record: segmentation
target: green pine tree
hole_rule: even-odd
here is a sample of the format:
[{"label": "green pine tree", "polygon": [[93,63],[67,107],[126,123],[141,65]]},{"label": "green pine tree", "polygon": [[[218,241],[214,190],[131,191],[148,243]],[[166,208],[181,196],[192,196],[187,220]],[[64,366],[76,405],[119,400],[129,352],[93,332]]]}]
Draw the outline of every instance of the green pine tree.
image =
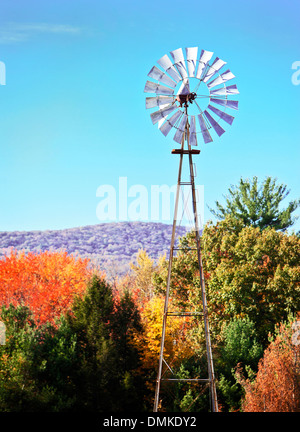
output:
[{"label": "green pine tree", "polygon": [[107,411],[132,411],[142,409],[143,401],[142,393],[143,387],[140,377],[134,374],[139,362],[138,352],[131,344],[132,331],[140,331],[139,315],[135,305],[128,293],[118,303],[114,301],[112,290],[106,281],[95,276],[89,284],[86,296],[82,299],[78,299],[74,305],[72,314],[68,317],[69,324],[72,330],[77,336],[77,347],[78,367],[71,377],[75,386],[77,405],[75,409],[100,412]]},{"label": "green pine tree", "polygon": [[228,191],[228,195],[225,196],[226,202],[225,207],[216,201],[216,209],[209,208],[213,215],[219,219],[223,220],[228,214],[242,221],[245,226],[251,225],[263,229],[270,227],[278,230],[283,231],[292,226],[298,218],[292,215],[300,205],[300,200],[291,200],[286,208],[281,208],[282,201],[288,196],[290,192],[285,184],[277,184],[277,179],[273,179],[269,175],[259,186],[258,179],[255,175],[251,180],[247,179],[245,180],[241,178],[238,186],[231,186]]}]

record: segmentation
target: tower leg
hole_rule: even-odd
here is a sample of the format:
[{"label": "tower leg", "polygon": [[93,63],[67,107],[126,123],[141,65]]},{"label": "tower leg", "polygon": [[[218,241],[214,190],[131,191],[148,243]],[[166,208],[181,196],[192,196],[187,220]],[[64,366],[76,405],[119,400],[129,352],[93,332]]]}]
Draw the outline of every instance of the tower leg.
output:
[{"label": "tower leg", "polygon": [[[179,166],[177,187],[176,192],[175,206],[173,223],[171,241],[169,257],[169,261],[166,292],[164,310],[162,332],[160,351],[158,373],[157,377],[156,386],[154,406],[154,412],[158,412],[159,399],[160,387],[162,375],[163,358],[165,338],[167,319],[168,310],[169,296],[171,276],[172,265],[175,239],[177,218],[179,198],[181,178],[183,157],[183,153],[181,153]],[[184,134],[181,145],[181,151],[184,147]]]},{"label": "tower leg", "polygon": [[[218,412],[218,407],[216,389],[211,344],[209,326],[205,286],[204,271],[203,273],[202,259],[200,242],[199,225],[197,209],[196,196],[195,184],[194,179],[194,172],[192,158],[192,154],[190,151],[189,156],[189,163],[191,182],[192,191],[193,211],[194,216],[195,232],[197,248],[197,254],[199,269],[202,300],[204,321],[205,334],[206,344],[207,362],[208,366],[209,382],[211,395],[212,409],[213,412]],[[189,151],[192,150],[188,140],[188,147]]]}]

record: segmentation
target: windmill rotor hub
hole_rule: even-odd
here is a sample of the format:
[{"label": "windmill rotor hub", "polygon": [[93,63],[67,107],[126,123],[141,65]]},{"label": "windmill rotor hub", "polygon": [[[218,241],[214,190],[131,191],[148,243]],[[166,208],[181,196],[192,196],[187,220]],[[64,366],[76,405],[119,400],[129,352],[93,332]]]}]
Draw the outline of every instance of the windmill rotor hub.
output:
[{"label": "windmill rotor hub", "polygon": [[183,104],[186,106],[188,106],[188,103],[193,103],[193,101],[197,96],[198,95],[194,92],[187,94],[181,94],[177,95],[176,99],[179,103],[180,105],[181,108]]}]

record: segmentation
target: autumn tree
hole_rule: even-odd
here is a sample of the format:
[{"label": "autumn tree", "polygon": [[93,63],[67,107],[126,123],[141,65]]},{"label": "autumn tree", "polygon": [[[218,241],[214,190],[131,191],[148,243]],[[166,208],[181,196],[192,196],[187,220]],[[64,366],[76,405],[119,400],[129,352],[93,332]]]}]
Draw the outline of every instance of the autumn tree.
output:
[{"label": "autumn tree", "polygon": [[203,235],[204,264],[207,274],[207,282],[209,294],[209,302],[214,319],[221,325],[224,321],[238,317],[248,317],[255,325],[258,340],[263,343],[266,341],[268,333],[273,331],[275,324],[287,318],[289,312],[295,312],[300,309],[300,259],[300,240],[295,234],[289,235],[270,228],[262,231],[258,228],[250,227],[245,227],[239,230],[233,229],[234,221],[227,219],[215,225],[208,224]]},{"label": "autumn tree", "polygon": [[269,227],[284,231],[293,225],[298,218],[292,215],[300,205],[300,200],[292,200],[285,208],[281,208],[282,201],[286,199],[290,192],[285,184],[277,184],[277,179],[273,179],[269,176],[259,185],[258,179],[255,175],[252,179],[245,179],[241,178],[237,186],[231,186],[228,190],[228,194],[225,196],[226,202],[225,206],[221,205],[219,201],[216,201],[216,209],[209,208],[216,218],[222,220],[228,215],[234,216],[246,226],[250,225],[262,229]]},{"label": "autumn tree", "polygon": [[[142,320],[144,331],[141,335],[138,336],[137,343],[140,347],[145,368],[157,368],[160,349],[162,326],[162,321],[164,306],[164,299],[160,296],[156,296],[147,303],[142,313]],[[186,334],[189,327],[190,326],[189,319],[176,316],[169,316],[168,323],[166,330],[165,343],[165,352],[164,356],[166,360],[170,362],[170,365],[178,365],[183,358],[187,358],[193,354],[192,348],[186,339]],[[169,310],[172,310],[172,305],[170,302]]]},{"label": "autumn tree", "polygon": [[277,334],[265,351],[263,357],[259,363],[258,372],[254,381],[244,378],[239,366],[236,372],[237,380],[241,383],[245,390],[245,397],[242,405],[245,412],[300,412],[300,347],[292,342],[293,327],[281,324],[277,330]]},{"label": "autumn tree", "polygon": [[[204,273],[206,281],[206,286],[209,317],[213,343],[218,343],[224,325],[233,319],[248,317],[254,324],[257,334],[257,340],[264,345],[267,341],[268,333],[273,332],[275,324],[287,318],[289,311],[294,312],[300,309],[300,239],[294,234],[290,235],[271,229],[260,230],[251,226],[245,228],[242,222],[237,223],[235,219],[228,217],[222,222],[206,224],[201,239]],[[171,282],[172,294],[174,298],[186,303],[187,307],[196,309],[201,307],[201,295],[196,251],[190,249],[194,243],[193,232],[181,239],[181,245],[183,249],[174,260],[173,270]],[[157,290],[163,290],[165,286],[165,278],[160,276],[157,280]],[[203,345],[203,330],[200,326],[196,330]]]},{"label": "autumn tree", "polygon": [[49,321],[54,322],[61,314],[70,308],[75,296],[82,296],[85,291],[87,281],[91,275],[91,271],[88,266],[89,260],[69,255],[65,252],[48,252],[36,253],[30,252],[28,253],[12,251],[11,254],[6,256],[0,260],[0,303],[7,306],[11,304],[16,306],[21,305],[28,306],[32,313],[37,323],[41,324]]},{"label": "autumn tree", "polygon": [[[299,236],[269,228],[261,230],[259,227],[245,226],[242,220],[228,216],[223,220],[214,224],[210,222],[205,225],[201,238],[201,245],[213,354],[218,382],[218,389],[224,409],[238,410],[240,406],[241,388],[236,382],[232,371],[240,361],[243,365],[243,371],[249,373],[248,378],[257,371],[257,364],[268,343],[268,333],[273,332],[277,323],[286,319],[290,312],[294,313],[300,309],[300,241]],[[179,307],[201,313],[202,309],[200,277],[197,255],[194,249],[196,234],[192,232],[181,238],[179,250],[173,260],[170,289],[172,301]],[[191,344],[195,353],[201,358],[205,350],[205,337],[203,319],[189,326],[186,338]],[[167,265],[154,278],[156,295],[163,295],[166,289],[167,273]]]},{"label": "autumn tree", "polygon": [[[162,320],[164,308],[164,297],[156,295],[145,303],[141,313],[141,320],[143,327],[143,331],[135,336],[135,344],[139,352],[141,363],[139,372],[145,379],[147,390],[146,403],[152,410],[154,397],[160,350],[162,330]],[[191,342],[186,338],[190,327],[190,321],[189,317],[170,316],[169,315],[166,328],[164,350],[164,358],[168,365],[164,364],[164,367],[170,368],[174,373],[174,377],[183,372],[179,367],[183,362],[187,362],[194,356],[194,351]],[[170,401],[166,402],[172,410],[176,409],[173,404],[173,397]],[[169,307],[169,311],[176,310],[170,301]],[[184,370],[188,373],[188,367]],[[179,404],[178,400],[174,405]],[[185,393],[180,396],[184,397]]]},{"label": "autumn tree", "polygon": [[151,299],[154,294],[154,288],[153,277],[155,273],[160,271],[165,261],[165,256],[160,257],[158,263],[151,259],[145,250],[141,249],[138,253],[136,258],[136,262],[130,264],[132,275],[132,279],[133,289],[138,292],[138,295],[141,302],[144,302]]}]

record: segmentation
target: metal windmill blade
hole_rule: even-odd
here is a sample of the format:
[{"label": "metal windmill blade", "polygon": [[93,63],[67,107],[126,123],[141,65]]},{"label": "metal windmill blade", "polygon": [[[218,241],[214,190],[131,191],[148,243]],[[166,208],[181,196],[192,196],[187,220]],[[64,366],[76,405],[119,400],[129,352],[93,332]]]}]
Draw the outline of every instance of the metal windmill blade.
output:
[{"label": "metal windmill blade", "polygon": [[210,98],[211,102],[227,107],[237,110],[238,110],[238,103],[240,102],[231,100],[224,99]]},{"label": "metal windmill blade", "polygon": [[209,83],[208,82],[207,86],[209,89],[216,86],[220,84],[222,84],[236,77],[235,76],[230,70],[227,70],[227,71],[223,73],[218,77],[213,80]]},{"label": "metal windmill blade", "polygon": [[[173,139],[180,144],[187,127],[189,131],[189,144],[195,147],[198,143],[198,135],[202,136],[204,143],[212,142],[215,134],[220,137],[225,131],[226,124],[232,125],[234,117],[226,110],[238,110],[238,101],[230,98],[239,94],[236,84],[227,86],[227,82],[235,78],[234,74],[228,69],[224,73],[220,71],[226,63],[218,57],[214,57],[214,52],[188,46],[185,50],[179,48],[170,52],[170,57],[166,54],[157,61],[158,66],[154,65],[147,76],[154,81],[147,80],[144,92],[154,94],[146,98],[146,108],[155,110],[150,115],[153,124],[157,124],[160,131],[167,136],[173,127],[176,131]],[[191,85],[191,80],[197,80],[198,84],[194,90]],[[205,100],[207,103],[205,107],[198,105]],[[204,89],[208,95],[203,95]],[[190,111],[193,106],[193,112]]]},{"label": "metal windmill blade", "polygon": [[176,67],[179,73],[183,80],[184,79],[188,77],[188,75],[186,65],[182,49],[180,48],[178,49],[170,52],[170,53],[173,58],[174,62],[174,64]]},{"label": "metal windmill blade", "polygon": [[147,81],[144,90],[144,92],[153,93],[163,95],[170,95],[174,93],[174,90],[170,89],[170,88],[157,83],[151,82],[152,81]]},{"label": "metal windmill blade", "polygon": [[213,95],[226,95],[239,94],[239,92],[236,85],[232,85],[230,86],[225,86],[217,89],[211,90],[210,89],[210,94]]},{"label": "metal windmill blade", "polygon": [[203,77],[203,81],[206,82],[214,76],[214,75],[227,63],[217,57],[216,58],[208,70]]},{"label": "metal windmill blade", "polygon": [[175,105],[171,104],[170,104],[165,107],[151,114],[151,119],[153,124],[156,124],[159,120],[164,119],[172,112],[176,109],[177,109]]},{"label": "metal windmill blade", "polygon": [[185,113],[182,118],[175,134],[173,140],[180,144],[181,142],[186,129],[187,119],[188,116]]},{"label": "metal windmill blade", "polygon": [[213,52],[205,51],[207,50],[202,50],[200,55],[198,68],[196,76],[199,79],[201,79],[203,72],[204,71],[213,55]]},{"label": "metal windmill blade", "polygon": [[171,103],[175,102],[175,97],[169,96],[157,96],[155,97],[146,97],[146,108],[153,108],[157,106],[162,106],[167,105]]},{"label": "metal windmill blade", "polygon": [[170,131],[175,124],[179,121],[183,114],[182,113],[180,110],[177,110],[170,118],[166,119],[166,120],[159,128],[164,135],[167,136]]},{"label": "metal windmill blade", "polygon": [[167,55],[164,55],[162,58],[157,61],[157,62],[173,79],[177,82],[178,82],[182,79],[181,78],[177,71],[174,67],[171,61]]},{"label": "metal windmill blade", "polygon": [[160,69],[155,66],[153,66],[153,67],[148,74],[148,76],[159,81],[164,84],[173,88],[175,88],[177,83],[176,81],[166,75],[166,73],[162,72]]},{"label": "metal windmill blade", "polygon": [[196,125],[195,117],[193,114],[190,118],[190,122],[189,135],[190,135],[189,137],[190,145],[195,146],[197,146],[197,142]]},{"label": "metal windmill blade", "polygon": [[197,60],[198,47],[195,47],[191,48],[186,48],[186,55],[187,59],[188,73],[189,77],[194,77],[195,75]]},{"label": "metal windmill blade", "polygon": [[205,143],[208,143],[213,141],[210,134],[209,129],[204,119],[202,114],[199,114],[198,117],[199,122],[202,135]]}]

